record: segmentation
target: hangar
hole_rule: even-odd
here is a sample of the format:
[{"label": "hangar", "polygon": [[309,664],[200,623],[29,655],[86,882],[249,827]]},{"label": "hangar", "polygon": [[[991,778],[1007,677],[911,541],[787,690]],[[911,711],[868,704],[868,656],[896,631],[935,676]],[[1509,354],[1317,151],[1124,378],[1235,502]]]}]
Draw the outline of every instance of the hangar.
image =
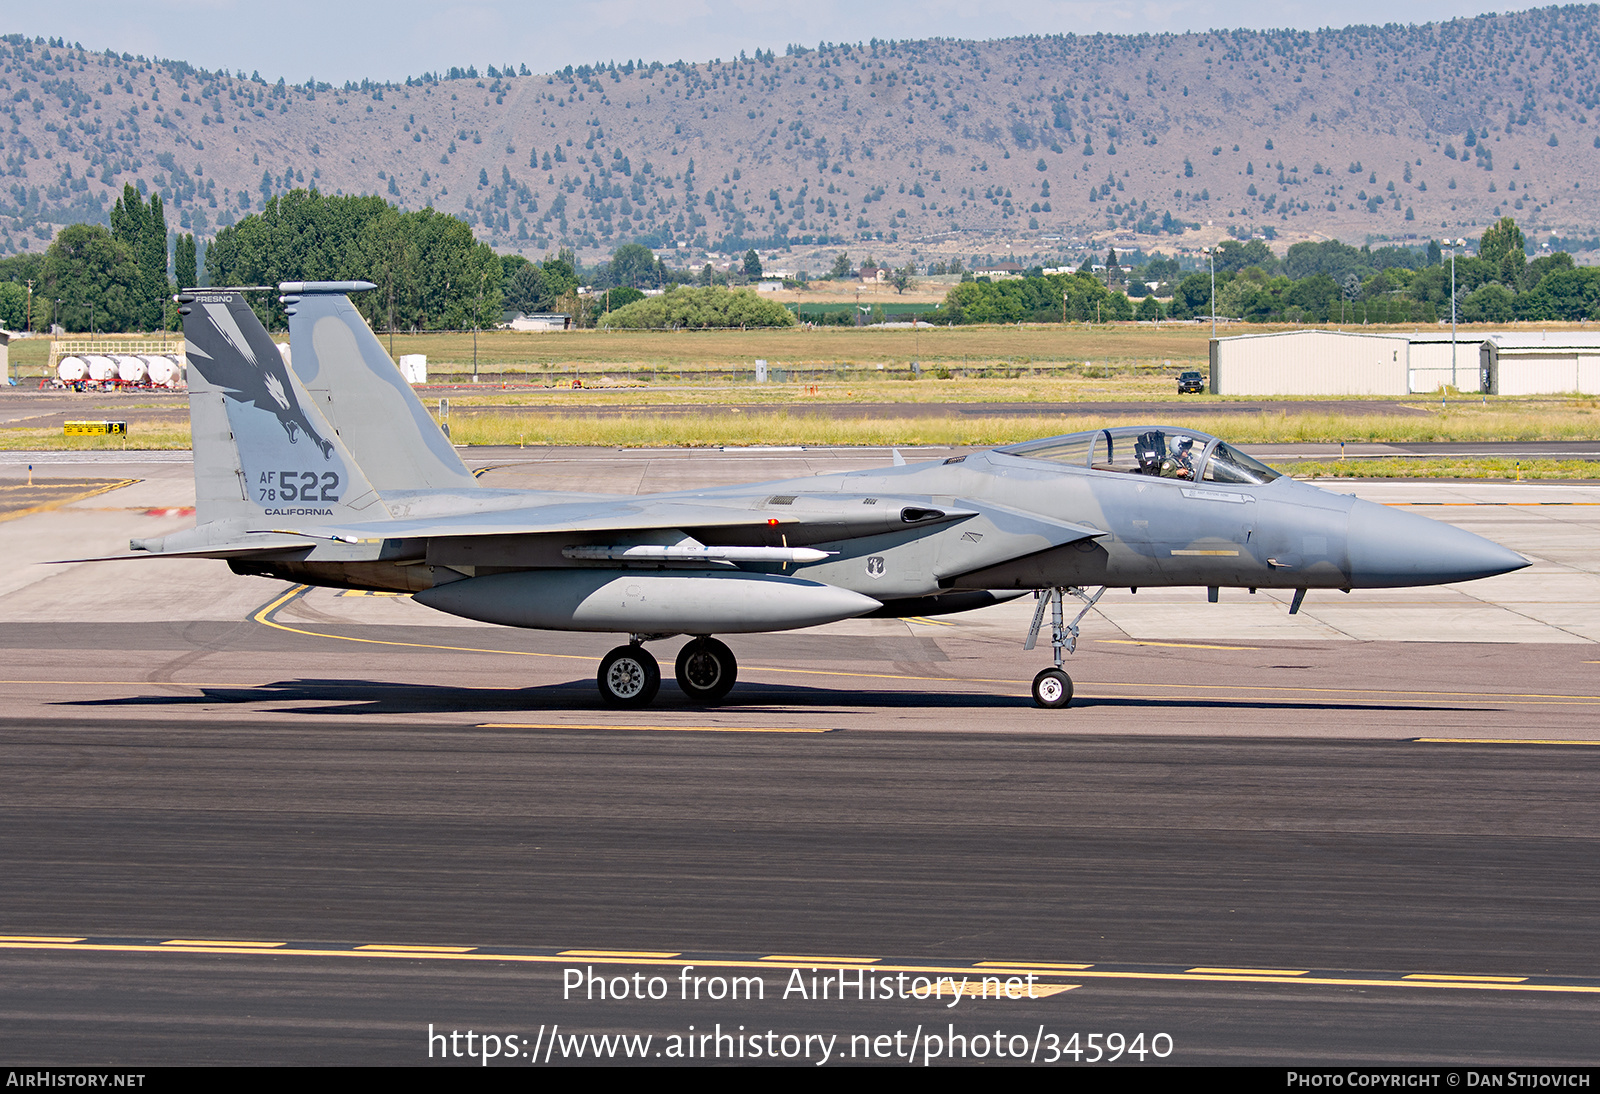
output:
[{"label": "hangar", "polygon": [[1453,340],[1446,331],[1387,334],[1317,330],[1300,330],[1217,338],[1210,342],[1210,391],[1214,394],[1254,396],[1296,395],[1395,396],[1434,393],[1447,386],[1463,392],[1515,395],[1568,393],[1600,394],[1600,333],[1584,331],[1475,332]]},{"label": "hangar", "polygon": [[1431,393],[1448,386],[1463,392],[1478,392],[1482,391],[1479,353],[1482,337],[1481,332],[1475,332],[1470,336],[1453,340],[1444,332],[1413,333],[1409,338],[1409,387],[1411,393]]},{"label": "hangar", "polygon": [[1353,333],[1324,330],[1302,330],[1217,338],[1210,342],[1210,390],[1212,394],[1261,396],[1272,395],[1362,395],[1403,396],[1409,394],[1409,337],[1405,335]]},{"label": "hangar", "polygon": [[1600,394],[1600,334],[1583,331],[1549,331],[1513,334],[1499,333],[1490,335],[1480,344],[1479,359],[1484,389],[1492,395],[1517,395],[1567,393]]}]

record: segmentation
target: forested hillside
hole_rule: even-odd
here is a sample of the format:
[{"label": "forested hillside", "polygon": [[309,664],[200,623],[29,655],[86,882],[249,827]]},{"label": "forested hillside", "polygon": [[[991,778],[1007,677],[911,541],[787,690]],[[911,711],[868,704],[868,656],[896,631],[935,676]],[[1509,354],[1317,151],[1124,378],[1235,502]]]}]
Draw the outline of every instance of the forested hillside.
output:
[{"label": "forested hillside", "polygon": [[786,244],[838,248],[867,238],[900,249],[1048,255],[1074,236],[1141,246],[1229,235],[1354,241],[1475,235],[1501,215],[1515,215],[1534,241],[1590,239],[1600,211],[1600,183],[1590,170],[1600,147],[1600,9],[1586,5],[1409,26],[1138,36],[1052,37],[990,42],[910,41],[831,45],[708,62],[622,61],[533,75],[515,61],[386,84],[330,85],[206,71],[180,61],[86,52],[67,43],[12,36],[0,42],[1,253],[39,248],[66,223],[105,221],[125,182],[164,199],[171,228],[207,237],[297,186],[334,194],[376,193],[406,209],[434,208],[463,217],[485,243],[539,254],[567,244],[591,255],[626,241],[730,250]]}]

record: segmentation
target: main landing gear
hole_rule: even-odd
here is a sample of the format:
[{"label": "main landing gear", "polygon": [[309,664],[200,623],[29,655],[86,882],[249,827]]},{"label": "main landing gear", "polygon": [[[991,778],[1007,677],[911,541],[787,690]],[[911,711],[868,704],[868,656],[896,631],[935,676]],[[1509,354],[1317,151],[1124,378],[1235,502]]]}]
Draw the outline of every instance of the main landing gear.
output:
[{"label": "main landing gear", "polygon": [[610,705],[629,707],[640,707],[648,705],[659,691],[661,680],[659,665],[655,658],[643,648],[642,641],[637,640],[609,652],[602,661],[597,676],[597,682],[602,699]]},{"label": "main landing gear", "polygon": [[[659,662],[642,645],[646,641],[667,636],[659,635],[633,635],[629,644],[612,650],[602,661],[596,678],[602,699],[608,704],[621,707],[641,707],[649,705],[657,696],[661,682]],[[675,674],[678,685],[692,703],[704,705],[716,703],[726,696],[737,679],[737,664],[734,654],[724,643],[709,637],[699,637],[686,644],[676,659]]]},{"label": "main landing gear", "polygon": [[[1063,668],[1064,654],[1074,652],[1079,633],[1079,623],[1105,592],[1104,586],[1091,596],[1084,589],[1075,586],[1053,588],[1035,591],[1038,601],[1024,649],[1034,649],[1047,607],[1051,612],[1051,640],[1054,656],[1054,667],[1041,670],[1033,680],[1032,692],[1035,703],[1041,707],[1054,709],[1068,707],[1073,696],[1073,682]],[[1084,606],[1069,624],[1064,624],[1063,600],[1065,595],[1071,595],[1084,602]]]},{"label": "main landing gear", "polygon": [[709,637],[700,637],[682,647],[676,661],[675,674],[678,685],[693,703],[704,704],[715,703],[727,695],[736,681],[737,665],[731,649],[719,641]]}]

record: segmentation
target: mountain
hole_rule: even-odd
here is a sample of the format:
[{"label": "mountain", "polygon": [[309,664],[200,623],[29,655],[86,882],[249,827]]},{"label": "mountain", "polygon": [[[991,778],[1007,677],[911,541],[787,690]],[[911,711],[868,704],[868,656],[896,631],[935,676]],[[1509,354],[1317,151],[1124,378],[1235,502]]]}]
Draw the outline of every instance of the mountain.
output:
[{"label": "mountain", "polygon": [[293,187],[383,195],[404,208],[431,206],[463,217],[496,248],[540,254],[563,243],[594,253],[627,241],[731,250],[789,241],[800,249],[969,254],[1053,255],[1072,241],[1168,249],[1231,235],[1361,242],[1475,235],[1500,215],[1514,215],[1531,236],[1593,237],[1600,214],[1599,143],[1600,9],[1592,5],[1467,18],[1418,26],[968,41],[870,41],[711,61],[570,67],[554,74],[464,69],[387,84],[295,85],[13,35],[0,40],[0,141],[0,253],[40,248],[64,223],[102,221],[126,181],[164,196],[170,226],[208,235]]}]

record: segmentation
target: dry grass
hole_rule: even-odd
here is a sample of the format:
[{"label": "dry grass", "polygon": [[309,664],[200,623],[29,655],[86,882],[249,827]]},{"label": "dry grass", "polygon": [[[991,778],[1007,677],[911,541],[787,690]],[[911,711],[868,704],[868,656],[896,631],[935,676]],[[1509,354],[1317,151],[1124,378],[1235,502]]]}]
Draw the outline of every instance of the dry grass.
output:
[{"label": "dry grass", "polygon": [[[488,406],[452,416],[452,440],[461,445],[551,445],[652,447],[772,444],[825,446],[884,445],[990,446],[1112,425],[1156,421],[1214,434],[1239,443],[1571,441],[1600,438],[1600,408],[1593,399],[1434,407],[1416,415],[1311,413],[1207,414],[1200,403],[1175,403],[1169,411],[1133,414],[846,418],[797,406],[751,411],[713,405],[699,412],[660,414],[636,411],[625,414],[542,413],[537,409],[511,413]],[[187,424],[142,425],[134,421],[127,437],[63,437],[58,429],[0,428],[0,449],[149,449],[189,447]]]},{"label": "dry grass", "polygon": [[141,427],[131,423],[126,437],[102,436],[63,436],[61,429],[0,429],[0,450],[80,451],[147,450],[180,450],[190,448],[190,428],[186,422],[180,427]]},{"label": "dry grass", "polygon": [[[912,360],[951,368],[1081,366],[1084,361],[1113,366],[1172,362],[1172,369],[1204,367],[1211,326],[1177,321],[1156,326],[1136,323],[949,327],[922,326],[915,329],[831,328],[736,331],[577,331],[554,334],[535,334],[495,330],[479,332],[476,339],[479,372],[543,372],[548,370],[697,372],[751,367],[754,359],[766,359],[776,367],[832,369],[846,362],[863,369],[906,367]],[[471,331],[393,336],[393,354],[426,353],[432,370],[471,373],[475,340]],[[24,377],[41,377],[49,353],[48,337],[17,339],[10,345],[11,364]],[[1226,335],[1296,328],[1236,324],[1219,332]],[[1411,332],[1414,325],[1363,328],[1371,332]],[[1476,328],[1462,327],[1462,338],[1470,338]],[[379,339],[387,349],[392,341],[385,333]]]},{"label": "dry grass", "polygon": [[1366,458],[1345,460],[1296,462],[1285,468],[1297,478],[1434,479],[1438,478],[1510,481],[1546,480],[1600,480],[1600,462],[1581,460],[1516,460],[1489,458],[1431,458]]},{"label": "dry grass", "polygon": [[[601,416],[481,413],[452,420],[454,442],[477,445],[523,444],[638,447],[771,444],[838,445],[998,445],[1117,424],[1134,424],[1152,419],[1152,415],[1051,416],[848,419],[785,410],[745,412],[732,409],[671,416]],[[1594,439],[1600,432],[1600,412],[1593,410],[1505,411],[1493,405],[1486,409],[1452,410],[1421,416],[1307,414],[1209,415],[1194,412],[1155,416],[1197,431],[1215,433],[1237,443],[1274,443],[1362,441],[1413,443],[1457,441]]]}]

